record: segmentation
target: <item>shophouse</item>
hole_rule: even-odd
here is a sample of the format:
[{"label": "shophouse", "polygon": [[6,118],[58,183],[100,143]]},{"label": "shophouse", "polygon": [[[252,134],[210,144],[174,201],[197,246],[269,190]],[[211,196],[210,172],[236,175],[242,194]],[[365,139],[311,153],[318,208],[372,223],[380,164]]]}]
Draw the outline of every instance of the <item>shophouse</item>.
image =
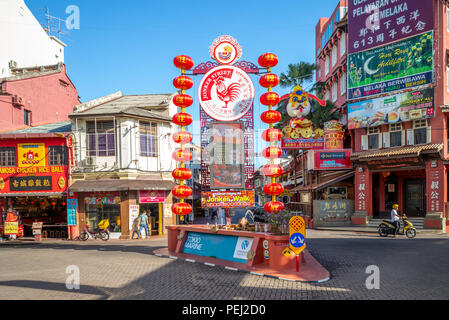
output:
[{"label": "shophouse", "polygon": [[[386,3],[378,10],[380,21],[360,11],[360,5],[349,1],[348,82],[348,114],[353,153],[351,158],[355,168],[355,190],[356,194],[354,224],[365,224],[390,212],[392,204],[399,203],[400,212],[422,222],[423,227],[445,230],[447,223],[448,180],[447,171],[449,162],[448,151],[449,69],[449,5],[448,1],[434,0],[424,1],[404,0],[406,12],[397,10],[396,3]],[[385,17],[387,11],[395,14]]]},{"label": "shophouse", "polygon": [[72,227],[68,226],[67,215],[67,189],[70,182],[69,173],[73,160],[71,129],[71,122],[62,122],[13,131],[0,134],[0,205],[2,214],[9,210],[17,211],[24,226],[24,232],[26,237],[32,236],[32,223],[37,222],[43,222],[43,238],[56,238],[65,239],[72,234]]},{"label": "shophouse", "polygon": [[0,131],[6,131],[57,122],[68,121],[68,115],[76,104],[80,104],[77,90],[67,74],[64,62],[64,52],[66,45],[59,39],[48,35],[27,7],[23,0],[1,0],[0,5],[0,106],[2,113],[0,120]]},{"label": "shophouse", "polygon": [[105,219],[109,220],[112,237],[128,239],[132,225],[139,212],[151,210],[152,235],[163,234],[165,225],[175,223],[177,218],[172,215],[171,208],[173,201],[171,190],[175,185],[171,174],[177,163],[171,158],[175,148],[172,136],[178,129],[172,123],[172,117],[176,112],[176,107],[172,103],[172,94],[135,95],[125,95],[117,93],[76,106],[70,116],[74,139],[75,165],[72,171],[72,183],[69,189],[69,197],[77,200],[77,218],[79,229],[83,230],[87,222],[91,228],[97,227],[98,223]]}]

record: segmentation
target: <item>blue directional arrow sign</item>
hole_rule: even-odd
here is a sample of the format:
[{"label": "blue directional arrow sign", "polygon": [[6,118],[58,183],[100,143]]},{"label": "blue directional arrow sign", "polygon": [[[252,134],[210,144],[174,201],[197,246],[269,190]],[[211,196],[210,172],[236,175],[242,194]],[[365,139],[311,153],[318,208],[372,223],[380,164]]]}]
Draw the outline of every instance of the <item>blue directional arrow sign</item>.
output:
[{"label": "blue directional arrow sign", "polygon": [[289,240],[292,247],[293,246],[295,248],[299,248],[305,245],[305,240],[304,236],[300,233],[295,233],[293,234],[292,234]]}]

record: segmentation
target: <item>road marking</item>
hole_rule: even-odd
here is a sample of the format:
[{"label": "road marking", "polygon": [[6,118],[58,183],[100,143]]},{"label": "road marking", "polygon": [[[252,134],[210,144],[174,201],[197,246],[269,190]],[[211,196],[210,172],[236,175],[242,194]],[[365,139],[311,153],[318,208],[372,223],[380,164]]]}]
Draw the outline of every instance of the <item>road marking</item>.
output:
[{"label": "road marking", "polygon": [[250,274],[261,276],[264,276],[264,274],[254,272],[250,272]]},{"label": "road marking", "polygon": [[174,256],[169,256],[169,258],[176,260],[179,258]]},{"label": "road marking", "polygon": [[214,264],[213,264],[205,262],[204,264],[210,266],[214,267],[216,265]]},{"label": "road marking", "polygon": [[186,259],[187,262],[195,263],[197,261],[190,259]]},{"label": "road marking", "polygon": [[238,269],[237,268],[229,267],[225,266],[225,269],[234,271],[238,271]]}]

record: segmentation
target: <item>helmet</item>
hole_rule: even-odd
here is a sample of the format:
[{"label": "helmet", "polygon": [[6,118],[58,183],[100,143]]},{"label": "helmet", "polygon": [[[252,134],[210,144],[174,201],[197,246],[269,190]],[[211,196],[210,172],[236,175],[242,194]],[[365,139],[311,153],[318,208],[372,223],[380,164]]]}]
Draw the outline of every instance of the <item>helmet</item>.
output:
[{"label": "helmet", "polygon": [[399,207],[399,205],[397,204],[395,204],[391,207],[394,209],[398,209]]}]

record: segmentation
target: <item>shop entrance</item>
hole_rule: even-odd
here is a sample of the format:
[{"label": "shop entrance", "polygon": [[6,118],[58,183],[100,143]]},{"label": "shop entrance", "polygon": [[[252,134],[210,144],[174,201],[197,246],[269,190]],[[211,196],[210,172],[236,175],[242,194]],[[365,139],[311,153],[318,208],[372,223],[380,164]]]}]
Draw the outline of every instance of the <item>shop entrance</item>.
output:
[{"label": "shop entrance", "polygon": [[160,222],[159,218],[160,216],[160,212],[159,212],[162,205],[163,204],[157,203],[148,203],[144,204],[140,204],[139,216],[143,211],[147,211],[147,213],[149,209],[151,212],[150,218],[151,228],[150,235],[159,235],[159,226]]},{"label": "shop entrance", "polygon": [[66,199],[62,197],[24,197],[8,198],[7,201],[8,205],[18,212],[21,220],[24,226],[24,237],[33,237],[32,228],[32,224],[35,222],[43,222],[43,228],[42,230],[47,238],[56,238],[67,239],[67,212]]},{"label": "shop entrance", "polygon": [[409,217],[417,217],[424,218],[426,214],[426,179],[404,179],[404,213]]}]

